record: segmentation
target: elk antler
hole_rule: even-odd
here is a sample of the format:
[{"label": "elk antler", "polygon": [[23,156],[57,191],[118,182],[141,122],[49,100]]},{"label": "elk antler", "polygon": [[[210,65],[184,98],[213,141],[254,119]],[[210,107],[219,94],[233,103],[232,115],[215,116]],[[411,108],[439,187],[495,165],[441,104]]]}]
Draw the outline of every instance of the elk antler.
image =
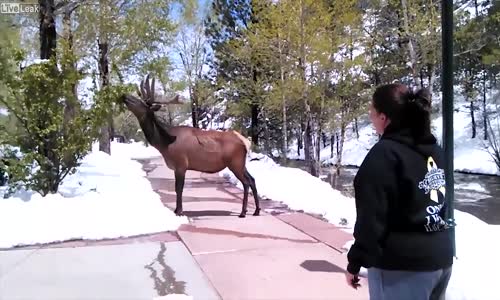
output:
[{"label": "elk antler", "polygon": [[[148,74],[145,79],[141,81],[140,90],[137,88],[137,92],[141,98],[147,105],[151,107],[155,104],[162,104],[166,105],[173,104],[183,104],[179,100],[179,95],[174,96],[172,99],[167,99],[163,96],[159,99],[155,99],[155,80],[154,76],[150,85],[149,80],[150,74]],[[154,106],[159,109],[158,105]]]},{"label": "elk antler", "polygon": [[138,88],[138,93],[141,98],[144,102],[150,106],[154,103],[155,96],[154,94],[155,90],[154,88],[155,80],[153,77],[152,84],[151,83],[152,87],[150,85],[149,80],[150,74],[148,74],[145,79],[141,81],[140,87],[140,91]]}]

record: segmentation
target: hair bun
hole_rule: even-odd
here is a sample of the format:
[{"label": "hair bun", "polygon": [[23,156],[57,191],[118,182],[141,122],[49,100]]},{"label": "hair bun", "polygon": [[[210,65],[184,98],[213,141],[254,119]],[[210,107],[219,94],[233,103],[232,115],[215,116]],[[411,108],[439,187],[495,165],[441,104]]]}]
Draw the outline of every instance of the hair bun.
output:
[{"label": "hair bun", "polygon": [[431,104],[431,95],[428,89],[424,88],[419,89],[414,95],[414,101],[426,108],[430,108]]},{"label": "hair bun", "polygon": [[415,92],[409,89],[408,98],[408,103],[411,104],[415,104],[422,108],[426,110],[431,108],[431,100],[430,93],[427,89],[423,88],[422,88]]},{"label": "hair bun", "polygon": [[416,99],[416,93],[413,92],[415,91],[409,90],[408,95],[408,102],[410,102],[410,103],[415,101]]}]

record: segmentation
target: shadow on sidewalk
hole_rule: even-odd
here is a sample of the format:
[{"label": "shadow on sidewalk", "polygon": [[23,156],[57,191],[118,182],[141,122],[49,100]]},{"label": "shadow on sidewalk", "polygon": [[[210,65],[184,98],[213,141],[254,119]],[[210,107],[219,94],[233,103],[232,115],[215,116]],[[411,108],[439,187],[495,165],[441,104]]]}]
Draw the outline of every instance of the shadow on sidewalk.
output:
[{"label": "shadow on sidewalk", "polygon": [[217,235],[225,235],[237,237],[242,238],[257,238],[275,240],[283,240],[292,242],[297,243],[301,243],[310,244],[317,243],[317,241],[308,239],[297,239],[282,237],[263,234],[242,232],[233,230],[221,229],[206,227],[198,227],[190,224],[181,226],[181,231],[197,233]]},{"label": "shadow on sidewalk", "polygon": [[343,273],[346,271],[345,270],[336,265],[329,262],[325,260],[306,260],[299,265],[310,272],[322,272],[339,273]]},{"label": "shadow on sidewalk", "polygon": [[230,211],[216,210],[206,210],[194,211],[190,210],[192,211],[183,211],[186,216],[191,218],[211,216],[238,216],[239,214]]}]

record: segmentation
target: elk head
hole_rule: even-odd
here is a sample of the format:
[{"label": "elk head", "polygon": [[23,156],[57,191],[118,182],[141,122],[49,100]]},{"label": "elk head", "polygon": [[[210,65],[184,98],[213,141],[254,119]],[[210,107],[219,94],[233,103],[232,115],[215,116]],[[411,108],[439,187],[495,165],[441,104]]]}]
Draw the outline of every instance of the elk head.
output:
[{"label": "elk head", "polygon": [[172,99],[167,99],[163,96],[160,96],[157,100],[155,94],[155,79],[153,78],[151,84],[149,81],[150,74],[146,75],[146,79],[141,81],[140,88],[137,89],[137,93],[140,98],[129,94],[122,96],[122,100],[130,111],[137,117],[140,121],[153,116],[154,112],[159,110],[162,105],[177,104],[182,104],[179,100],[179,95],[174,96]]}]

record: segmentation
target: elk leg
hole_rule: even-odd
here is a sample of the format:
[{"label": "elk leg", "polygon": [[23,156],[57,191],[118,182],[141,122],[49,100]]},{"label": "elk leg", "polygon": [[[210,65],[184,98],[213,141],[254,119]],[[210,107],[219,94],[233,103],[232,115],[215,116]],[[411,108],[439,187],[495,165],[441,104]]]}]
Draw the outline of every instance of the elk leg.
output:
[{"label": "elk leg", "polygon": [[244,192],[242,208],[241,214],[238,216],[243,219],[246,215],[248,202],[249,182],[249,178],[248,180],[246,176],[244,171],[238,171],[230,168],[230,169],[237,178],[242,183]]},{"label": "elk leg", "polygon": [[175,211],[174,211],[177,216],[183,216],[182,197],[185,179],[185,172],[177,171],[175,173],[175,182],[176,202],[176,206]]},{"label": "elk leg", "polygon": [[248,183],[242,181],[243,186],[244,190],[244,192],[242,208],[241,214],[239,216],[240,218],[244,218],[246,216],[248,201],[248,197],[249,187]]},{"label": "elk leg", "polygon": [[248,171],[249,170],[245,170],[245,177],[247,177],[249,181],[250,187],[251,188],[255,203],[256,208],[254,214],[252,215],[257,216],[260,214],[260,201],[257,190],[255,180]]}]

